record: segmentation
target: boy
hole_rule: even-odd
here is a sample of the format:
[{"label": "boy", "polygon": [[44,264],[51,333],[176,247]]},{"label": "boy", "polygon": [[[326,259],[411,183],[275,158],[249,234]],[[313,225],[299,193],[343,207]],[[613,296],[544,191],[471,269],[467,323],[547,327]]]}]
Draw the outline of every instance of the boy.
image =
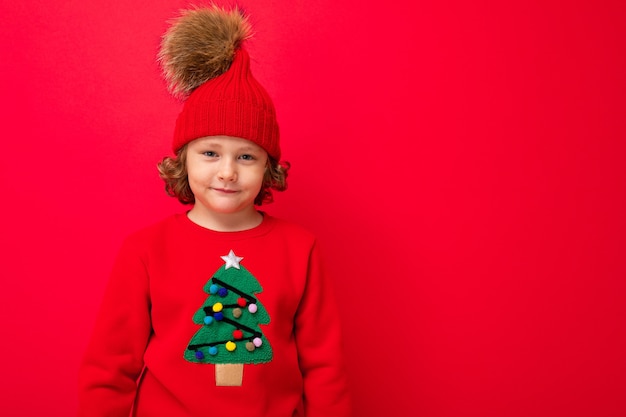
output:
[{"label": "boy", "polygon": [[248,53],[241,46],[251,31],[246,18],[237,10],[227,11],[215,6],[187,11],[175,21],[163,38],[160,57],[171,92],[186,99],[176,124],[173,147],[177,156],[164,158],[158,167],[169,194],[194,207],[186,213],[176,215],[127,237],[117,258],[79,377],[79,416],[87,417],[167,416],[290,417],[348,417],[350,412],[340,347],[340,331],[329,282],[323,270],[315,238],[307,231],[257,210],[255,206],[271,201],[271,190],[284,191],[289,164],[280,162],[279,131],[272,99],[250,73]]}]

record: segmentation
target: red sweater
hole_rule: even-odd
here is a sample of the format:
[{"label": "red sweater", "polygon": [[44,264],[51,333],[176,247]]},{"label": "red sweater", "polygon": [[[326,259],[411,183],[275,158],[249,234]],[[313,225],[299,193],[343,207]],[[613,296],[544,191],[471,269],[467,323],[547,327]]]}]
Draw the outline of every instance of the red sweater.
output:
[{"label": "red sweater", "polygon": [[[126,239],[115,263],[98,318],[79,373],[79,417],[127,417],[131,415],[138,417],[201,417],[212,416],[235,417],[347,417],[350,412],[340,344],[340,332],[336,306],[327,276],[323,272],[314,236],[299,227],[265,214],[263,222],[256,228],[239,232],[215,232],[196,225],[183,214],[177,214]],[[255,303],[259,310],[256,317],[270,317],[254,328],[243,326],[262,338],[263,345],[249,355],[244,349],[253,348],[248,340],[233,340],[229,348],[251,360],[244,362],[242,386],[216,386],[215,366],[210,359],[230,354],[225,343],[218,343],[210,354],[207,346],[197,343],[198,331],[210,330],[221,317],[212,308],[220,299],[211,284],[225,269],[236,276],[246,270],[263,288],[254,294],[245,294],[246,300],[243,305]],[[238,305],[224,305],[224,321],[236,322],[229,313]],[[235,286],[226,283],[216,280],[230,291],[239,291]],[[263,361],[256,360],[254,354],[265,355]],[[201,322],[208,315],[212,324]]]}]

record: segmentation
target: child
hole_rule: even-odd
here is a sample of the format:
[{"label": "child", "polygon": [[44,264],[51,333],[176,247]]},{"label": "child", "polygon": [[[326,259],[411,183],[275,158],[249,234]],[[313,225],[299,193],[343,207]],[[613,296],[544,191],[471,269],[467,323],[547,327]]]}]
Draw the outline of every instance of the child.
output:
[{"label": "child", "polygon": [[169,194],[194,207],[185,214],[174,215],[127,238],[115,263],[100,312],[79,373],[79,415],[83,417],[207,417],[344,417],[350,414],[346,380],[342,364],[337,309],[330,293],[330,285],[320,263],[320,253],[314,237],[299,227],[256,210],[255,205],[271,201],[271,190],[285,190],[288,165],[280,163],[279,131],[271,98],[249,71],[249,56],[241,43],[250,36],[249,24],[239,10],[225,10],[214,6],[186,11],[164,35],[159,57],[172,93],[186,99],[176,124],[173,148],[177,156],[164,159],[158,167]]}]

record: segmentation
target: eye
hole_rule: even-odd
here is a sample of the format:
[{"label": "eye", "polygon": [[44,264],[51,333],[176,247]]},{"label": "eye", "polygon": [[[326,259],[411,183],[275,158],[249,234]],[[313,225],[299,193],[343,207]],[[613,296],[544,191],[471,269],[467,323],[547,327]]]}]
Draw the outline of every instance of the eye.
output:
[{"label": "eye", "polygon": [[251,161],[255,159],[255,157],[251,155],[247,154],[243,154],[245,155],[241,155],[240,158],[244,160]]},{"label": "eye", "polygon": [[206,151],[202,153],[205,156],[210,157],[214,157],[218,155],[215,152],[211,151]]}]

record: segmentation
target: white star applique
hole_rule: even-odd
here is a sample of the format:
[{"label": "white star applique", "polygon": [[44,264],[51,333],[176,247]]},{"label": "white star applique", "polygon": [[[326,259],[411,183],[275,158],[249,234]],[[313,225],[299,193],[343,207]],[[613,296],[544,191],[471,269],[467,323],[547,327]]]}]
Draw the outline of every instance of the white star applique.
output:
[{"label": "white star applique", "polygon": [[240,269],[240,267],[239,262],[244,258],[236,256],[232,249],[229,253],[229,254],[225,256],[221,256],[221,259],[225,261],[226,264],[225,267],[226,270],[232,267],[237,268],[235,269]]}]

